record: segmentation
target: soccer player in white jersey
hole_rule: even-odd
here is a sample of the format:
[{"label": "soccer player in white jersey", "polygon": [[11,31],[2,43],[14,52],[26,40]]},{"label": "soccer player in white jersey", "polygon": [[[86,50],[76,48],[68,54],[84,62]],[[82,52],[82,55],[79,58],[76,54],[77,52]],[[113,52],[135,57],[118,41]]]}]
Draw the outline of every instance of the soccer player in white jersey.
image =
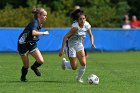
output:
[{"label": "soccer player in white jersey", "polygon": [[64,36],[62,44],[62,47],[59,53],[60,58],[64,53],[64,48],[66,44],[67,46],[67,54],[69,58],[70,61],[66,61],[65,57],[64,59],[63,57],[62,64],[63,69],[69,69],[76,70],[77,68],[77,57],[80,63],[80,67],[78,71],[78,73],[76,79],[77,82],[83,83],[82,77],[85,71],[86,67],[86,61],[84,49],[83,43],[82,41],[86,34],[86,32],[88,32],[90,39],[92,47],[95,47],[94,42],[94,38],[91,31],[91,25],[86,21],[86,17],[84,13],[82,12],[80,12],[76,14],[76,20],[77,20],[72,26],[69,32]]},{"label": "soccer player in white jersey", "polygon": [[[76,20],[77,18],[76,14],[77,16],[77,13],[81,12],[84,13],[80,8],[80,6],[78,5],[76,5],[73,12],[71,13],[70,17],[72,18],[73,22],[74,23],[78,21]],[[88,58],[88,55],[86,49],[84,48],[86,58]],[[84,42],[84,37],[83,39],[83,44]],[[72,23],[72,25],[73,25],[73,24]]]}]

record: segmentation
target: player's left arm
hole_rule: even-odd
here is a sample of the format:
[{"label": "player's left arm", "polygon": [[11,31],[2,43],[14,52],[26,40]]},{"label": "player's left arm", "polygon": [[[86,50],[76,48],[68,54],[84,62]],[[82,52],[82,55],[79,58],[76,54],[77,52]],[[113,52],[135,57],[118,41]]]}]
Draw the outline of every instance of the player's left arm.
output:
[{"label": "player's left arm", "polygon": [[92,33],[91,28],[87,30],[88,34],[89,35],[92,47],[96,48],[94,44],[94,37]]},{"label": "player's left arm", "polygon": [[47,31],[42,32],[38,31],[37,27],[38,29],[38,23],[39,22],[35,21],[30,24],[30,28],[32,32],[31,32],[33,36],[48,35],[50,33]]}]

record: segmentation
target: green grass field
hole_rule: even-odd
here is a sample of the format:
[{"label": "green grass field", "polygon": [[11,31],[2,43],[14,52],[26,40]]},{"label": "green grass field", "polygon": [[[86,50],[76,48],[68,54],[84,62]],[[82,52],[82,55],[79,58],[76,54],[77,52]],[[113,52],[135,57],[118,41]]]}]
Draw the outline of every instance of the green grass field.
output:
[{"label": "green grass field", "polygon": [[[139,93],[140,89],[140,52],[106,52],[98,53],[100,52],[96,52],[94,53],[89,53],[89,56],[87,60],[87,67],[86,72],[83,79],[84,79],[85,83],[84,84],[80,84],[75,82],[75,78],[77,73],[77,71],[67,70],[63,71],[61,68],[61,59],[63,58],[58,57],[58,53],[43,53],[43,56],[45,60],[45,63],[39,68],[42,73],[42,76],[40,77],[35,76],[35,75],[31,69],[30,68],[27,77],[27,79],[30,81],[25,83],[24,82],[20,82],[19,77],[20,79],[20,70],[22,66],[22,63],[18,54],[16,53],[0,53],[0,93]],[[88,76],[93,73],[97,75],[100,79],[100,84],[98,85],[89,85],[86,81]],[[34,60],[30,55],[30,66],[34,61]]]}]

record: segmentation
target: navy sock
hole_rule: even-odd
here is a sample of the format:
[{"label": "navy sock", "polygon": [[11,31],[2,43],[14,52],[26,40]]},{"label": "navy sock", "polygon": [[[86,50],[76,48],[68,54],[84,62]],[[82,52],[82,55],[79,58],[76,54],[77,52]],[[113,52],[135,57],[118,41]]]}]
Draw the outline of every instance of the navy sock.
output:
[{"label": "navy sock", "polygon": [[33,65],[32,64],[32,68],[37,68],[42,65],[43,64],[41,64],[36,61],[35,61]]},{"label": "navy sock", "polygon": [[22,73],[21,77],[24,78],[25,78],[28,72],[28,68],[24,68],[24,65],[21,70],[21,75]]}]

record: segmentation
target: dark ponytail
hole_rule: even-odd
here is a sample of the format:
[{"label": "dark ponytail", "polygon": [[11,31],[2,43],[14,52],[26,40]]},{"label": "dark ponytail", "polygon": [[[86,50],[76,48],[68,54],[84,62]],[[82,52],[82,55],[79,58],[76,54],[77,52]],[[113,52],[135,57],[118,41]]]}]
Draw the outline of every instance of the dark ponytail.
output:
[{"label": "dark ponytail", "polygon": [[81,10],[80,9],[76,9],[76,10],[72,12],[70,16],[73,20],[74,21],[78,19],[81,14],[83,14],[85,13]]}]

